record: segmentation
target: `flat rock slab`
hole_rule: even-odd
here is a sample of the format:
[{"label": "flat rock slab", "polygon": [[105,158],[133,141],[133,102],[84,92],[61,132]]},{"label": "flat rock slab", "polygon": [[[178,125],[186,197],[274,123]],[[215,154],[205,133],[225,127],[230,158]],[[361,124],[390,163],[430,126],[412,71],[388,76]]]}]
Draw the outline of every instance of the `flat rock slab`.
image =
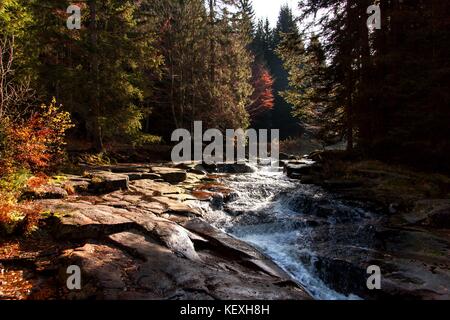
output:
[{"label": "flat rock slab", "polygon": [[189,216],[193,217],[197,216],[201,216],[201,214],[199,210],[188,206],[176,200],[165,197],[152,197],[151,200],[160,203],[164,205],[165,207],[164,213],[173,213],[181,215]]},{"label": "flat rock slab", "polygon": [[44,185],[37,188],[31,189],[25,192],[21,195],[21,199],[24,200],[47,199],[64,199],[68,197],[68,193],[64,188],[54,185]]},{"label": "flat rock slab", "polygon": [[315,164],[310,164],[309,162],[305,161],[297,161],[293,162],[290,162],[285,165],[284,170],[287,176],[294,179],[298,179],[302,177],[303,176],[307,176],[316,175],[320,172],[322,168],[319,165]]},{"label": "flat rock slab", "polygon": [[[69,292],[67,298],[74,299],[235,299],[297,300],[310,299],[309,295],[282,270],[253,247],[218,230],[201,219],[201,210],[187,205],[188,201],[197,200],[190,193],[206,175],[187,172],[181,169],[159,166],[121,166],[113,168],[91,169],[87,177],[70,176],[69,181],[79,181],[89,185],[86,192],[95,192],[91,195],[72,195],[65,199],[39,200],[40,205],[55,217],[47,221],[50,233],[68,248],[60,257],[61,281],[65,283],[67,266],[75,264],[81,266],[83,277],[82,291]],[[164,178],[165,182],[151,180],[158,177]]]},{"label": "flat rock slab", "polygon": [[450,229],[450,199],[429,199],[427,200],[417,201],[413,210],[410,212],[403,214],[403,217],[408,223],[415,224],[421,223],[420,224],[436,228],[445,229]]},{"label": "flat rock slab", "polygon": [[151,168],[151,165],[141,164],[129,164],[121,163],[123,164],[112,165],[93,167],[89,167],[90,170],[111,171],[109,172],[116,173],[122,173],[137,172],[146,173],[150,172]]},{"label": "flat rock slab", "polygon": [[129,187],[129,176],[122,174],[117,174],[106,171],[93,171],[88,174],[91,179],[91,183],[89,189],[94,192],[101,193],[105,193],[112,192],[118,190],[127,190]]},{"label": "flat rock slab", "polygon": [[129,181],[144,180],[156,180],[161,179],[163,178],[159,175],[154,173],[142,172],[129,172],[127,173],[123,173],[123,174],[128,176],[129,180]]},{"label": "flat rock slab", "polygon": [[134,192],[134,193],[148,196],[153,197],[151,196],[174,195],[179,194],[183,194],[186,192],[182,188],[166,183],[156,182],[152,180],[140,180],[138,181],[133,181],[130,185],[130,191]]},{"label": "flat rock slab", "polygon": [[302,290],[294,286],[281,286],[277,278],[246,269],[238,264],[212,256],[208,253],[202,253],[203,258],[209,262],[195,261],[174,255],[171,251],[137,230],[130,230],[109,236],[110,243],[106,245],[98,242],[93,242],[73,250],[68,250],[60,259],[62,282],[67,278],[64,272],[67,265],[76,264],[81,267],[83,274],[83,283],[82,290],[70,294],[72,299],[137,299],[190,300],[195,299],[212,300],[247,299],[270,300],[302,300],[310,298]]},{"label": "flat rock slab", "polygon": [[215,165],[216,167],[216,172],[234,174],[238,174],[253,173],[257,170],[255,168],[246,163],[221,163]]},{"label": "flat rock slab", "polygon": [[175,184],[183,182],[187,179],[187,174],[185,170],[175,168],[163,167],[152,167],[152,172],[161,176],[163,180],[172,184]]},{"label": "flat rock slab", "polygon": [[[70,292],[68,298],[75,299],[276,299],[284,300],[289,299],[301,300],[310,298],[306,292],[294,283],[285,285],[286,276],[254,249],[247,245],[199,222],[194,223],[191,231],[176,223],[138,209],[119,209],[104,205],[94,205],[87,202],[73,202],[58,200],[42,200],[41,204],[62,216],[52,229],[59,241],[76,241],[85,244],[65,252],[60,256],[61,281],[66,281],[65,271],[69,265],[80,265],[83,275],[83,286],[81,291]],[[199,243],[204,244],[196,248]]]}]

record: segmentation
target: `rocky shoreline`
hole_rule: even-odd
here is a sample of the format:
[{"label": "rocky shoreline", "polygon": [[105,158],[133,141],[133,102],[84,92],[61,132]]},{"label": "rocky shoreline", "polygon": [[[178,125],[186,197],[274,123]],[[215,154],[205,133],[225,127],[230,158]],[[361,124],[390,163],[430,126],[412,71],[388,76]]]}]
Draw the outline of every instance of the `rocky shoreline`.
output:
[{"label": "rocky shoreline", "polygon": [[[53,277],[61,288],[58,298],[67,299],[233,299],[303,300],[311,298],[301,286],[269,259],[251,246],[228,235],[213,227],[203,220],[201,211],[195,207],[194,202],[199,200],[210,201],[226,198],[230,191],[216,181],[218,175],[209,175],[203,167],[187,166],[180,168],[157,164],[123,164],[113,166],[87,167],[83,176],[68,175],[65,181],[28,192],[26,197],[39,203],[49,216],[44,229],[58,245],[59,250],[53,251],[51,266],[43,267],[39,274]],[[82,271],[82,289],[71,291],[64,288],[69,265],[78,265]],[[226,165],[221,172],[246,172],[252,169],[244,165]],[[31,290],[37,291],[41,289],[38,285]],[[8,265],[8,261],[0,261],[4,265]]]},{"label": "rocky shoreline", "polygon": [[[349,218],[344,211],[318,203],[312,214],[317,217],[338,221],[332,228],[326,224],[318,224],[316,231],[317,239],[313,239],[315,256],[312,263],[309,256],[303,257],[306,265],[313,263],[316,274],[336,291],[346,294],[354,294],[366,299],[411,299],[450,300],[450,205],[449,180],[444,176],[418,173],[382,165],[378,163],[365,163],[346,158],[340,153],[328,155],[319,153],[304,159],[296,159],[284,160],[284,171],[290,178],[299,180],[304,184],[317,185],[331,194],[334,199],[375,212],[376,216],[367,226],[355,232],[355,222],[346,222]],[[378,265],[382,271],[382,290],[369,292],[365,284],[368,276],[366,270],[368,265]],[[347,240],[349,234],[355,235],[351,241]],[[335,244],[331,248],[327,241],[331,241]]]},{"label": "rocky shoreline", "polygon": [[[214,166],[195,164],[170,165],[166,163],[147,164],[122,164],[105,166],[85,166],[83,175],[67,175],[53,183],[25,193],[22,198],[32,200],[39,204],[47,217],[36,237],[45,247],[39,250],[33,248],[28,256],[14,259],[0,259],[0,267],[25,271],[32,284],[28,294],[29,298],[84,299],[212,299],[308,300],[312,298],[304,288],[266,256],[252,246],[225,233],[209,224],[203,217],[197,202],[206,201],[219,207],[236,197],[233,190],[219,182],[231,174],[251,173],[254,169],[246,164],[221,164]],[[359,225],[350,212],[334,208],[325,202],[310,204],[301,203],[304,199],[294,199],[315,231],[310,234],[314,256],[300,256],[301,261],[312,268],[317,277],[336,291],[346,295],[356,295],[365,299],[450,299],[450,236],[448,224],[450,201],[443,199],[415,199],[409,207],[404,204],[411,200],[395,194],[381,195],[373,191],[382,172],[358,168],[368,179],[359,179],[350,174],[329,176],[330,164],[319,158],[297,159],[293,157],[282,157],[280,163],[288,177],[321,187],[338,199],[375,210],[379,216],[365,228],[355,231]],[[383,291],[367,291],[367,265],[379,265],[383,273]],[[66,289],[67,268],[73,264],[82,269],[82,290],[71,290]],[[348,243],[348,234],[357,236]],[[51,294],[43,294],[50,287]]]}]

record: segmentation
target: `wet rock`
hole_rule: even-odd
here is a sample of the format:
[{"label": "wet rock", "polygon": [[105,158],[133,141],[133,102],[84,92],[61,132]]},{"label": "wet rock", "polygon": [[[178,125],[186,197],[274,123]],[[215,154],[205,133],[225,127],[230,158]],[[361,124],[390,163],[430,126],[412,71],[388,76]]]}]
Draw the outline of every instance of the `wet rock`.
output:
[{"label": "wet rock", "polygon": [[298,161],[292,162],[292,161],[286,164],[284,170],[287,176],[293,179],[300,179],[304,176],[316,176],[320,174],[322,170],[321,166],[320,166],[316,164],[310,164],[312,163],[305,160],[303,161]]},{"label": "wet rock", "polygon": [[421,224],[436,228],[445,229],[450,229],[450,199],[429,199],[427,200],[422,200],[416,202],[413,210],[407,213],[403,214],[403,218],[409,223],[416,224],[420,223]]},{"label": "wet rock", "polygon": [[320,177],[312,175],[311,176],[305,175],[303,175],[299,178],[302,184],[311,185],[320,185],[323,181]]},{"label": "wet rock", "polygon": [[206,175],[208,172],[204,166],[200,163],[196,162],[191,162],[187,163],[181,163],[176,165],[175,168],[184,170],[188,172],[188,173],[192,173],[200,175]]},{"label": "wet rock", "polygon": [[172,200],[176,200],[180,202],[196,201],[197,199],[196,197],[190,194],[189,194],[183,193],[185,194],[177,194],[167,195],[166,197]]},{"label": "wet rock", "polygon": [[289,155],[285,153],[280,152],[279,155],[279,160],[290,160],[290,155]]},{"label": "wet rock", "polygon": [[289,160],[280,160],[276,162],[273,162],[272,165],[274,167],[280,168],[283,168],[287,165],[288,161]]},{"label": "wet rock", "polygon": [[216,210],[222,210],[225,202],[224,195],[219,193],[214,193],[210,199],[212,208]]},{"label": "wet rock", "polygon": [[[358,229],[353,221],[349,223],[317,227],[311,234],[313,245],[310,252],[301,252],[299,257],[306,267],[334,290],[346,295],[352,294],[365,299],[393,299],[449,299],[450,272],[448,259],[450,243],[446,237],[419,229],[388,228],[380,226],[369,226]],[[379,266],[382,274],[381,283],[382,290],[369,290],[366,285],[368,277],[367,268],[372,265]]]},{"label": "wet rock", "polygon": [[244,260],[259,269],[270,274],[285,280],[290,280],[290,277],[274,263],[251,246],[223,233],[200,219],[194,219],[183,224],[184,227],[192,232],[196,233],[209,240],[212,246],[221,251],[227,256],[233,256]]},{"label": "wet rock", "polygon": [[221,173],[236,174],[255,173],[255,168],[251,167],[249,164],[245,163],[221,163],[216,165],[217,171],[217,172]]},{"label": "wet rock", "polygon": [[322,186],[328,189],[334,189],[332,190],[341,189],[351,189],[360,187],[364,184],[358,181],[339,179],[333,179],[331,180],[326,180],[321,183]]},{"label": "wet rock", "polygon": [[333,216],[334,216],[337,214],[338,210],[335,206],[331,205],[318,205],[315,210],[316,214],[318,217],[327,218]]},{"label": "wet rock", "polygon": [[441,229],[450,229],[450,207],[446,207],[448,208],[439,209],[431,213],[427,220],[425,224],[429,226]]}]

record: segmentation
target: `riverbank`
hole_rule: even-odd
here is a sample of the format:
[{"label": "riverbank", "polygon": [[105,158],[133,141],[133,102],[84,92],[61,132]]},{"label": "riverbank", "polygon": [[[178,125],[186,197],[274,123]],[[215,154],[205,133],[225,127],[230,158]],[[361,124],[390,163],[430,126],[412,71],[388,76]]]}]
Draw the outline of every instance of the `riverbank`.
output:
[{"label": "riverbank", "polygon": [[[41,206],[44,216],[37,230],[29,238],[3,240],[0,251],[1,298],[24,299],[285,299],[304,300],[313,297],[320,299],[450,299],[450,233],[446,221],[450,203],[445,199],[446,177],[409,172],[377,163],[323,157],[319,152],[307,159],[279,161],[289,178],[278,171],[283,169],[232,164],[205,166],[195,164],[175,166],[164,163],[102,165],[83,165],[83,174],[61,176],[51,185],[30,191],[25,195]],[[82,271],[82,291],[69,291],[66,286],[68,265],[79,265]],[[367,288],[367,269],[371,265],[380,266],[382,273],[382,291],[372,291]]]},{"label": "riverbank", "polygon": [[[342,152],[314,153],[306,160],[290,160],[285,163],[285,171],[291,178],[300,180],[302,184],[318,186],[330,194],[337,201],[375,213],[374,218],[368,223],[361,223],[353,214],[352,223],[335,223],[332,228],[322,224],[311,249],[315,252],[314,268],[319,276],[340,292],[354,293],[364,298],[450,299],[450,289],[450,180],[446,175],[428,173],[379,162],[354,159]],[[363,283],[367,277],[366,268],[370,265],[378,265],[382,271],[382,290],[369,293]],[[327,205],[318,205],[312,215],[327,219],[347,220],[345,210],[334,208]],[[333,231],[330,241],[323,241],[323,235]],[[352,239],[348,240],[350,234]]]},{"label": "riverbank", "polygon": [[[1,283],[0,297],[12,299],[160,299],[268,299],[293,299],[298,300],[311,299],[305,290],[273,262],[253,247],[226,234],[212,226],[202,219],[202,212],[189,203],[199,201],[219,201],[227,197],[231,191],[218,183],[219,175],[210,175],[201,169],[192,167],[181,169],[159,164],[124,164],[111,166],[86,166],[83,176],[67,175],[56,184],[30,191],[27,196],[42,207],[47,217],[41,221],[40,228],[27,239],[14,239],[3,241],[0,255]],[[82,271],[82,289],[71,291],[66,288],[67,267],[71,265],[78,265]],[[240,172],[250,169],[245,166],[231,166],[224,169]]]}]

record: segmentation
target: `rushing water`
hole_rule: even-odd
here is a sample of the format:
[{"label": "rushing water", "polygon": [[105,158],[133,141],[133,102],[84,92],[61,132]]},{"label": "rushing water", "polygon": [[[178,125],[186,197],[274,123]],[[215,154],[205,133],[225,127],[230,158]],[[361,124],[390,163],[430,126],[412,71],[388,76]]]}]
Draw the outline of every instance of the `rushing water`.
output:
[{"label": "rushing water", "polygon": [[[353,239],[351,234],[342,239],[336,239],[333,235],[333,230],[342,224],[352,225],[349,233],[360,234],[360,229],[365,227],[372,219],[371,214],[360,208],[351,206],[334,199],[318,187],[303,184],[288,178],[280,171],[270,167],[263,167],[251,174],[233,175],[224,179],[224,183],[232,188],[236,193],[232,200],[224,205],[214,207],[209,204],[203,204],[206,219],[217,227],[236,237],[253,245],[261,250],[305,287],[314,298],[330,300],[359,299],[356,295],[351,294],[345,295],[332,290],[327,284],[320,280],[313,267],[318,241],[327,246],[335,246],[338,241],[351,242],[352,246],[362,245]],[[325,236],[322,226],[326,226]],[[327,214],[328,209],[333,214]],[[319,205],[321,209],[317,211]]]}]

